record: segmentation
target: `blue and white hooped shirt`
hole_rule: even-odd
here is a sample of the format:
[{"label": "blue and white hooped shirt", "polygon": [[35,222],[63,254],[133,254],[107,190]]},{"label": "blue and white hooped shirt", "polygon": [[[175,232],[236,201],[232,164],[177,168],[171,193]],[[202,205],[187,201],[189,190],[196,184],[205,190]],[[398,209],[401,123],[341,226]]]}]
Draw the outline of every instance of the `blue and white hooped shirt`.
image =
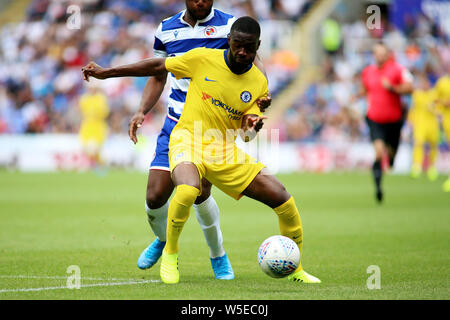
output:
[{"label": "blue and white hooped shirt", "polygon": [[[160,57],[179,56],[192,49],[200,47],[223,49],[228,49],[227,37],[236,18],[219,10],[213,8],[208,16],[202,20],[198,20],[194,27],[193,27],[183,20],[186,10],[162,21],[158,27],[155,34],[155,40],[153,49],[155,57]],[[168,100],[168,117],[173,120],[178,121],[183,109],[190,81],[189,77],[177,80],[173,74],[169,73],[171,90]]]}]

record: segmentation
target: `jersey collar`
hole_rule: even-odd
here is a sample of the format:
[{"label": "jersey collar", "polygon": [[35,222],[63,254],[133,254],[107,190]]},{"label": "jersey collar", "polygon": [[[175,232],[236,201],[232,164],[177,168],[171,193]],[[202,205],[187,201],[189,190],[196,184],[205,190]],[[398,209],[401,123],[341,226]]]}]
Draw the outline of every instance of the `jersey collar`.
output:
[{"label": "jersey collar", "polygon": [[[197,27],[200,23],[204,23],[211,20],[213,17],[214,19],[215,8],[213,7],[212,6],[210,14],[205,18],[201,20],[197,20],[196,25],[193,27]],[[187,9],[184,9],[179,19],[181,23],[186,25],[190,27],[192,26],[184,20],[184,17],[186,13]]]}]

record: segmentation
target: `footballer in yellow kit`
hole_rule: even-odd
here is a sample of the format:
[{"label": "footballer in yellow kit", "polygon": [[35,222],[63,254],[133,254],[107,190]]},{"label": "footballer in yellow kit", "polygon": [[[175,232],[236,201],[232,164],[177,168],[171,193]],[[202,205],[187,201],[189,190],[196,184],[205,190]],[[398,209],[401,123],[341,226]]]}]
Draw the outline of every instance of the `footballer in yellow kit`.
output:
[{"label": "footballer in yellow kit", "polygon": [[[250,17],[241,17],[234,22],[228,37],[229,49],[225,50],[200,48],[191,50],[183,55],[166,59],[158,58],[147,59],[133,64],[105,69],[92,62],[82,68],[84,78],[87,82],[91,76],[101,79],[112,77],[135,76],[157,76],[169,71],[178,78],[187,77],[191,79],[183,112],[171,134],[169,146],[169,159],[172,179],[177,189],[169,204],[166,234],[166,243],[163,250],[160,268],[161,280],[165,283],[174,284],[179,282],[178,260],[179,238],[194,203],[201,190],[201,180],[203,176],[226,193],[238,200],[243,195],[265,204],[272,209],[278,218],[280,234],[290,238],[297,244],[302,256],[303,238],[303,229],[298,208],[293,197],[276,177],[267,172],[262,173],[264,166],[234,145],[236,130],[241,129],[248,132],[254,132],[261,128],[263,118],[255,101],[268,93],[267,82],[264,76],[253,64],[260,42],[260,27],[258,22]],[[321,283],[319,279],[306,272],[300,262],[294,272],[288,276],[288,280],[301,283]]]},{"label": "footballer in yellow kit", "polygon": [[108,131],[108,126],[106,120],[109,114],[109,108],[107,98],[99,89],[95,83],[88,86],[88,90],[80,99],[79,103],[82,116],[82,122],[80,127],[79,136],[84,151],[89,159],[91,167],[95,167],[101,163],[100,154],[101,148],[107,137]]},{"label": "footballer in yellow kit", "polygon": [[438,108],[439,113],[442,115],[442,121],[443,127],[447,140],[450,141],[450,76],[446,75],[448,76],[441,77],[437,82],[434,89],[435,89]]},{"label": "footballer in yellow kit", "polygon": [[[434,89],[436,93],[437,108],[442,117],[442,124],[443,128],[448,144],[450,144],[450,75],[446,75],[438,79]],[[444,191],[450,192],[450,172],[448,179],[444,182],[443,187]]]},{"label": "footballer in yellow kit", "polygon": [[435,167],[435,163],[438,151],[438,146],[440,130],[439,123],[435,108],[435,92],[431,87],[431,86],[425,74],[418,77],[419,81],[419,87],[412,93],[412,107],[409,113],[409,119],[413,129],[414,146],[413,149],[413,164],[411,174],[412,178],[418,178],[422,171],[423,162],[424,158],[425,146],[427,143],[429,146],[429,164],[427,172],[428,177],[430,180],[434,180],[438,177],[438,173]]},{"label": "footballer in yellow kit", "polygon": [[204,177],[224,192],[236,199],[241,198],[241,192],[245,189],[264,166],[238,148],[235,144],[235,137],[241,126],[243,116],[249,114],[261,115],[260,110],[256,103],[257,99],[268,94],[267,80],[260,70],[253,65],[244,74],[238,75],[232,72],[227,65],[227,50],[198,48],[190,51],[180,57],[167,58],[165,62],[166,69],[179,78],[191,78],[190,84],[183,113],[172,132],[169,145],[169,159],[171,172],[180,163],[187,161],[195,164],[202,178]]}]

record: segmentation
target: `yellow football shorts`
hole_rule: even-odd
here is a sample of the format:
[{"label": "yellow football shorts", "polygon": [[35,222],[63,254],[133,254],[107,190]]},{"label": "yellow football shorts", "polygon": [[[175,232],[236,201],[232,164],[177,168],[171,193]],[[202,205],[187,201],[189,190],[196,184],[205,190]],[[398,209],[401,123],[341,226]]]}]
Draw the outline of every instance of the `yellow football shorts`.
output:
[{"label": "yellow football shorts", "polygon": [[413,127],[413,132],[414,142],[417,144],[421,144],[430,143],[434,145],[436,145],[439,141],[439,133],[440,135],[439,124],[436,122],[432,122],[428,123],[424,123],[418,124]]},{"label": "yellow football shorts", "polygon": [[106,140],[107,136],[107,131],[108,129],[106,123],[100,122],[95,122],[89,121],[91,122],[83,122],[81,125],[79,135],[81,140],[83,144],[86,144],[94,142],[98,144],[98,145],[102,145],[105,140]]},{"label": "yellow football shorts", "polygon": [[450,142],[450,115],[448,114],[444,116],[442,120],[443,128],[447,141]]},{"label": "yellow football shorts", "polygon": [[184,139],[172,133],[169,144],[169,155],[170,171],[172,172],[178,164],[185,162],[191,162],[197,167],[200,179],[205,178],[219,189],[238,201],[242,196],[242,192],[246,189],[256,176],[265,166],[261,163],[240,149],[233,143],[225,146],[218,144],[214,146],[211,144],[206,146],[200,143],[196,145],[189,139]]}]

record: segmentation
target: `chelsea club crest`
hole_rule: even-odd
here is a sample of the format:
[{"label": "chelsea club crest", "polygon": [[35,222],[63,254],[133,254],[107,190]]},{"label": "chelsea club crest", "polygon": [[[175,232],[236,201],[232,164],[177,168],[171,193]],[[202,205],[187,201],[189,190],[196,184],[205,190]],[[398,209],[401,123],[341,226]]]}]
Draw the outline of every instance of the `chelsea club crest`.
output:
[{"label": "chelsea club crest", "polygon": [[243,91],[240,96],[241,100],[245,103],[247,103],[251,101],[252,97],[251,93],[247,91]]}]

